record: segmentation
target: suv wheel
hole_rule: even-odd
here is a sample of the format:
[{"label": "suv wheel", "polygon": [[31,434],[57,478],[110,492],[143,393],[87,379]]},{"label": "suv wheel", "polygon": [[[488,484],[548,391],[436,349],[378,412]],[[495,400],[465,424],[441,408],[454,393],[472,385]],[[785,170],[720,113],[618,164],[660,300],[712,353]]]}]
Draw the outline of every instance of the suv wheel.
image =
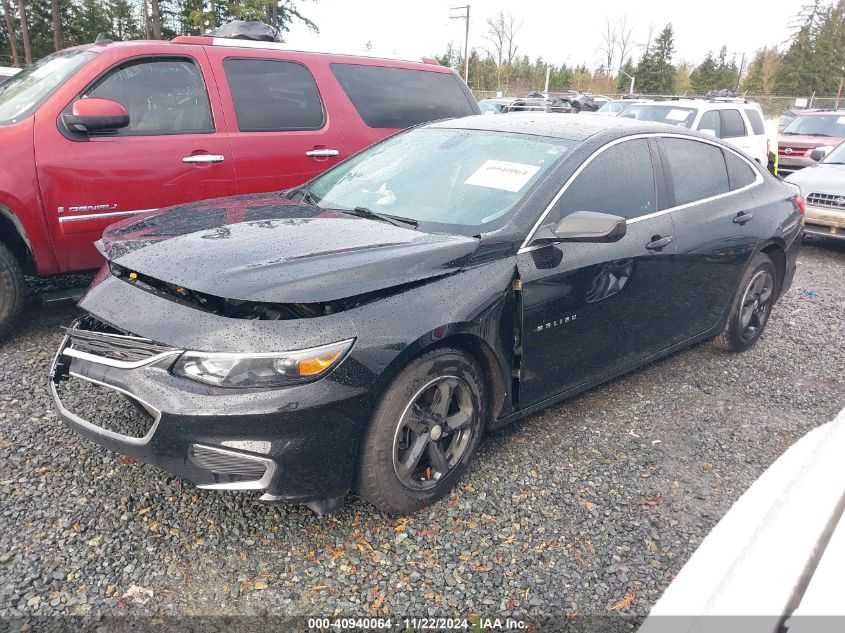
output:
[{"label": "suv wheel", "polygon": [[758,340],[768,321],[775,298],[777,273],[771,259],[763,253],[758,253],[752,260],[742,277],[733,301],[730,315],[724,330],[716,339],[717,345],[729,351],[739,352],[748,349]]},{"label": "suv wheel", "polygon": [[443,348],[421,355],[399,374],[387,390],[376,409],[362,446],[357,485],[358,492],[373,505],[387,513],[402,514],[411,513],[445,496],[460,478],[470,462],[482,434],[486,417],[486,397],[483,373],[473,359],[457,349]]},{"label": "suv wheel", "polygon": [[13,328],[22,306],[25,292],[23,271],[16,257],[4,244],[0,243],[0,339],[4,338]]}]

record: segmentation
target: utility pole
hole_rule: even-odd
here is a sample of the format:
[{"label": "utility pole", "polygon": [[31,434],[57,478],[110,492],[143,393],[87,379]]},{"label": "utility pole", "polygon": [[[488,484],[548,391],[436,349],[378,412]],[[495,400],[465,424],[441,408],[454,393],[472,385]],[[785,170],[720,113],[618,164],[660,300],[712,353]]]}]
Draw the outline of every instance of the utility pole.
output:
[{"label": "utility pole", "polygon": [[630,89],[629,90],[629,94],[634,94],[635,77],[622,70],[620,67],[619,72],[622,74],[631,79]]},{"label": "utility pole", "polygon": [[465,10],[465,15],[454,15],[450,16],[450,19],[465,19],[465,37],[464,60],[464,80],[468,85],[468,69],[469,65],[468,48],[469,25],[470,9],[470,5],[469,4],[449,8],[452,10]]},{"label": "utility pole", "polygon": [[736,90],[739,91],[739,86],[741,82],[743,70],[744,70],[745,58],[745,52],[742,52],[741,61],[738,74]]}]

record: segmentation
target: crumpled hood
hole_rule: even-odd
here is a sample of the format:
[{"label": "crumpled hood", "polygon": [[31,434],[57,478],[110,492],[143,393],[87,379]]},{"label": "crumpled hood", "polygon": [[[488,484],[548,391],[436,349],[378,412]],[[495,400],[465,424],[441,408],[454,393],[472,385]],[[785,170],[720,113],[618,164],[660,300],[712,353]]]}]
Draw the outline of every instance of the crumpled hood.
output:
[{"label": "crumpled hood", "polygon": [[429,233],[288,201],[272,193],[210,200],[137,216],[108,227],[103,237],[103,251],[109,260],[131,271],[198,292],[230,299],[276,303],[311,303],[337,300],[458,271],[467,257],[477,249],[479,241],[470,237]]}]

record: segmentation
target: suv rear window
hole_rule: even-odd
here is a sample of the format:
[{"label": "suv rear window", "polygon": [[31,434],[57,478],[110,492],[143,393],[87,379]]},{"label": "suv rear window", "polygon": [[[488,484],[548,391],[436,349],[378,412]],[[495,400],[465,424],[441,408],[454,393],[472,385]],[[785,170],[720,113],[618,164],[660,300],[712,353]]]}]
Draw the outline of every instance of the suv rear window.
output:
[{"label": "suv rear window", "polygon": [[312,130],[321,129],[325,122],[325,112],[317,86],[309,70],[299,63],[279,60],[229,58],[224,60],[224,69],[234,102],[239,130],[245,132]]},{"label": "suv rear window", "polygon": [[765,129],[763,120],[760,112],[752,108],[746,108],[745,113],[755,135],[761,135],[765,134]]},{"label": "suv rear window", "polygon": [[332,63],[330,68],[343,89],[366,124],[372,128],[403,128],[438,119],[465,116],[475,113],[467,95],[456,76],[450,73],[349,64]]}]

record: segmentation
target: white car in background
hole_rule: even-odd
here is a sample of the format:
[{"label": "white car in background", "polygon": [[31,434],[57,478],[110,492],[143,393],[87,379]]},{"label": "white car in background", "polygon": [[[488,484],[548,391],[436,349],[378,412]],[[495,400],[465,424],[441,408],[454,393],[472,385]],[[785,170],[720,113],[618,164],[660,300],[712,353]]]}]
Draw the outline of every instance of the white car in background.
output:
[{"label": "white car in background", "polygon": [[680,126],[714,136],[721,139],[747,154],[763,166],[767,166],[769,159],[769,136],[767,135],[762,112],[759,104],[740,98],[717,98],[711,99],[677,98],[673,97],[632,104],[623,110],[618,116],[663,123]]},{"label": "white car in background", "polygon": [[0,83],[4,83],[3,82],[19,72],[22,69],[13,67],[0,66]]},{"label": "white car in background", "polygon": [[638,633],[839,633],[845,629],[845,520],[842,515],[845,504],[845,480],[842,457],[845,452],[845,413],[844,409],[836,419],[811,431],[797,441],[766,470],[737,501],[704,540],[651,610]]},{"label": "white car in background", "polygon": [[845,141],[826,154],[822,149],[815,149],[810,157],[820,162],[812,166],[793,172],[785,178],[786,182],[796,185],[805,201],[806,210],[804,231],[808,234],[845,239]]}]

